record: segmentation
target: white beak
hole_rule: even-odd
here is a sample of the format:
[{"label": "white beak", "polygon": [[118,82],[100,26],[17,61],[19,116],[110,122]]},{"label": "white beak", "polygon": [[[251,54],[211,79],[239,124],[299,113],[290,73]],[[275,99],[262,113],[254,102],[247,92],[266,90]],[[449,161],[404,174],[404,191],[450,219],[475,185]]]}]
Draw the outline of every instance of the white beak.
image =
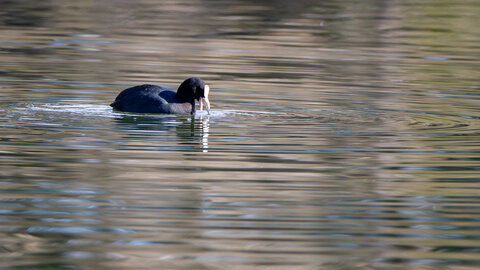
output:
[{"label": "white beak", "polygon": [[210,103],[208,97],[209,93],[209,89],[210,90],[208,85],[205,85],[204,90],[204,97],[201,97],[200,100],[199,104],[200,106],[200,110],[203,110],[203,105],[205,105],[206,109],[208,114],[210,114]]}]

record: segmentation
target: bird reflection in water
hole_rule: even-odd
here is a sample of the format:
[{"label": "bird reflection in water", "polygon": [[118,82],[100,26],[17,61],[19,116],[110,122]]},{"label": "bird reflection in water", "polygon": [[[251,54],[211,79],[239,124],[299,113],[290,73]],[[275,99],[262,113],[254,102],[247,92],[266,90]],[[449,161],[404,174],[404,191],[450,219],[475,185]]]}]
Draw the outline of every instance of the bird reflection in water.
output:
[{"label": "bird reflection in water", "polygon": [[209,124],[210,118],[209,120],[209,115],[205,115],[207,116],[200,116],[199,119],[201,122],[201,127],[200,132],[202,139],[202,152],[204,152],[204,153],[208,152],[208,144],[209,128]]},{"label": "bird reflection in water", "polygon": [[[157,132],[163,132],[174,133],[179,140],[178,144],[186,147],[191,151],[197,151],[208,152],[209,148],[209,141],[208,143],[210,124],[210,116],[205,114],[187,116],[169,115],[144,115],[128,114],[128,113],[116,118],[116,123],[121,126],[123,130],[133,131],[126,135],[125,139],[133,139],[138,140],[138,136],[151,136]],[[167,147],[171,148],[168,145],[160,145],[154,146],[160,149]],[[131,134],[136,131],[140,132],[137,134]],[[160,133],[154,136],[162,136]]]}]

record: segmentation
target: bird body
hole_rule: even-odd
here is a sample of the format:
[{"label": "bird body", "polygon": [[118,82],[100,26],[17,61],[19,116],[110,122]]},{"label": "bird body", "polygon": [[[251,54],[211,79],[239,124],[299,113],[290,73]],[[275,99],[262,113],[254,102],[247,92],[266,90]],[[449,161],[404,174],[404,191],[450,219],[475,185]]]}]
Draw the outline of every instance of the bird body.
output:
[{"label": "bird body", "polygon": [[124,90],[117,96],[115,100],[110,106],[117,110],[128,112],[145,113],[183,114],[194,114],[196,110],[195,107],[195,100],[199,100],[201,109],[204,103],[208,112],[209,110],[209,99],[208,101],[209,87],[199,78],[193,77],[184,81],[180,86],[176,92],[170,90],[160,86],[147,84],[132,87]]}]

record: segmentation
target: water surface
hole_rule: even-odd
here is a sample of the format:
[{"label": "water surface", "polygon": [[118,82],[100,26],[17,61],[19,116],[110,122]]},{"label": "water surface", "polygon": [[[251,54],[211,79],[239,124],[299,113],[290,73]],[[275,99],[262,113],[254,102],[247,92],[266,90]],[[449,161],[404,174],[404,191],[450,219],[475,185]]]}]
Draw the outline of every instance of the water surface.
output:
[{"label": "water surface", "polygon": [[[479,188],[480,150],[480,59],[478,17],[480,6],[476,1],[307,1],[148,1],[26,1],[3,2],[0,18],[0,268],[9,269],[463,269],[477,269],[480,265],[480,192]],[[138,114],[113,111],[108,105],[123,88],[150,82],[175,89],[188,76],[201,76],[211,87],[212,112],[188,116]]]}]

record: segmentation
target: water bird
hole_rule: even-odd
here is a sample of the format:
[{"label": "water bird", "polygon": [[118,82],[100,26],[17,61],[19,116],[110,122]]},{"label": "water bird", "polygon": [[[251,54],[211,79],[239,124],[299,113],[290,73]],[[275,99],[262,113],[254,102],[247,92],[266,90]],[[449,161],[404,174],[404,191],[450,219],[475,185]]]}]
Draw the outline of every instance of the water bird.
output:
[{"label": "water bird", "polygon": [[197,77],[192,77],[183,81],[176,92],[160,86],[148,84],[140,85],[125,89],[119,93],[115,100],[110,106],[117,110],[126,112],[147,113],[180,114],[194,114],[196,110],[195,107],[195,100],[198,100],[202,111],[204,104],[209,115],[210,111],[210,103],[208,97],[210,88],[203,80]]}]

